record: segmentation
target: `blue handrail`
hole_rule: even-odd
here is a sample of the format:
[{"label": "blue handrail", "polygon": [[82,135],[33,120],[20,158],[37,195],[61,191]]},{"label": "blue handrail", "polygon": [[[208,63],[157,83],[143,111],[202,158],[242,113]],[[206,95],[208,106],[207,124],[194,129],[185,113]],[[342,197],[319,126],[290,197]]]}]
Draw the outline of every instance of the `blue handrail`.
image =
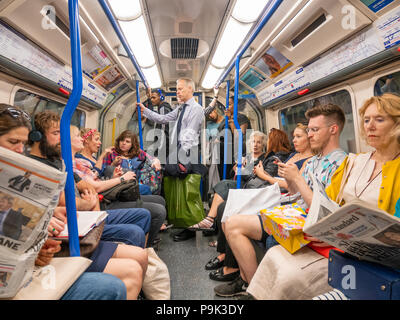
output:
[{"label": "blue handrail", "polygon": [[[224,157],[223,176],[223,180],[227,179],[226,178],[227,172],[227,162],[228,144],[229,124],[229,120],[228,116],[225,116],[225,126],[224,145]],[[225,109],[228,110],[229,108],[229,98],[230,84],[230,80],[227,81],[226,96],[226,104]]]},{"label": "blue handrail", "polygon": [[104,11],[106,15],[113,27],[124,48],[132,62],[134,66],[137,71],[139,76],[147,89],[148,85],[148,84],[146,79],[135,57],[134,56],[132,51],[125,37],[110,8],[106,0],[98,0]]},{"label": "blue handrail", "polygon": [[[235,75],[234,105],[234,123],[239,135],[238,140],[238,154],[237,177],[237,188],[240,188],[241,180],[242,155],[243,145],[243,134],[239,124],[237,120],[238,106],[239,78],[239,74],[240,60],[242,56],[277,9],[284,0],[276,0],[270,2],[267,9],[265,9],[264,13],[260,21],[256,26],[254,30],[244,45],[239,48],[234,61],[222,75],[221,75],[216,84],[215,87],[219,87],[224,80],[229,74],[235,65],[236,70]],[[224,150],[226,147],[227,141],[225,138],[224,145]],[[225,164],[225,157],[224,159],[224,166]]]},{"label": "blue handrail", "polygon": [[[234,123],[238,133],[238,148],[237,171],[236,175],[237,179],[237,188],[238,190],[241,186],[241,171],[242,167],[243,141],[243,133],[241,129],[240,125],[238,121],[238,99],[239,85],[239,81],[235,80],[234,91]],[[239,73],[240,57],[239,55],[236,59],[235,74],[235,79],[239,79]]]},{"label": "blue handrail", "polygon": [[72,71],[73,87],[72,91],[62,115],[60,124],[61,146],[62,156],[66,165],[67,179],[65,189],[65,197],[67,213],[67,218],[69,237],[69,247],[71,256],[80,256],[80,251],[77,222],[74,183],[71,146],[70,129],[70,124],[72,116],[81,98],[83,86],[82,77],[81,50],[79,23],[79,7],[78,0],[68,0],[69,13],[71,48]]},{"label": "blue handrail", "polygon": [[[141,109],[138,105],[137,110],[138,116],[139,134],[140,149],[144,150],[143,149],[143,142],[142,125]],[[136,80],[136,93],[137,103],[140,103],[139,84],[139,80]]]}]

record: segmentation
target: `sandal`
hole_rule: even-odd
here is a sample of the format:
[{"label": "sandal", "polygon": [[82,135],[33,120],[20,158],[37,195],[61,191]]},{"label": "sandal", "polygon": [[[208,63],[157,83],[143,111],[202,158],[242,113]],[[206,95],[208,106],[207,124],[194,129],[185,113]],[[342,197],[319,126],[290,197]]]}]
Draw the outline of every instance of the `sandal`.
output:
[{"label": "sandal", "polygon": [[214,222],[215,218],[208,216],[206,216],[203,220],[198,223],[188,227],[189,230],[194,231],[207,231],[214,230],[213,225],[214,227]]}]

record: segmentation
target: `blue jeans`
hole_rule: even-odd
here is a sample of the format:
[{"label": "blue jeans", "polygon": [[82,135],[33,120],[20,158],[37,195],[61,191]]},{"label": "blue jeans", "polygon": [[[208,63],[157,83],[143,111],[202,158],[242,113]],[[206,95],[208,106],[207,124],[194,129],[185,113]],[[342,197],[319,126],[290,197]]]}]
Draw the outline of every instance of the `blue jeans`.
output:
[{"label": "blue jeans", "polygon": [[95,272],[92,273],[88,272],[84,272],[74,283],[61,298],[61,300],[126,300],[126,288],[122,280],[110,274]]},{"label": "blue jeans", "polygon": [[269,235],[266,240],[266,249],[268,250],[273,247],[277,245],[279,245],[279,244],[272,235]]},{"label": "blue jeans", "polygon": [[130,245],[138,246],[144,248],[145,244],[145,236],[148,232],[150,227],[151,217],[149,210],[142,208],[128,208],[122,209],[107,210],[108,216],[107,216],[101,240],[108,241],[121,242]]}]

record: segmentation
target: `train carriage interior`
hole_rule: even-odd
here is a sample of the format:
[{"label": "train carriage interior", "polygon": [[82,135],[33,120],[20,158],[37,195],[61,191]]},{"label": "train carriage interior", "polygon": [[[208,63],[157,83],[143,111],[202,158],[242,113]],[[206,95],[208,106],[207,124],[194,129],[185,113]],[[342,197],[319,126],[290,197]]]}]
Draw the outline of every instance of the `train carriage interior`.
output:
[{"label": "train carriage interior", "polygon": [[[100,134],[101,145],[96,156],[113,146],[117,138],[128,129],[136,135],[143,151],[159,158],[164,166],[170,150],[158,150],[160,139],[154,135],[155,124],[145,117],[137,103],[151,103],[149,89],[163,90],[157,95],[171,107],[171,114],[184,103],[179,97],[179,79],[190,79],[194,82],[193,94],[195,103],[206,109],[216,99],[216,106],[213,112],[204,116],[200,128],[198,147],[199,160],[208,171],[201,179],[199,192],[205,215],[209,212],[213,202],[212,179],[222,180],[223,157],[217,170],[211,170],[209,134],[228,119],[226,115],[232,97],[232,124],[238,130],[237,114],[247,121],[247,130],[242,141],[234,137],[231,147],[234,159],[238,159],[238,144],[242,143],[243,155],[250,154],[253,147],[250,133],[258,131],[268,136],[274,128],[286,133],[293,149],[294,132],[300,122],[307,124],[306,110],[329,104],[340,106],[345,116],[345,124],[340,136],[339,147],[347,153],[367,153],[373,150],[358,130],[364,121],[359,111],[368,98],[389,93],[400,96],[400,0],[193,0],[0,0],[0,103],[18,107],[33,117],[38,113],[51,111],[61,116],[74,95],[77,58],[81,66],[82,91],[69,122],[80,129],[96,129]],[[209,278],[210,271],[204,268],[206,263],[218,255],[215,247],[220,229],[214,232],[198,230],[185,241],[176,241],[175,237],[183,228],[174,226],[157,234],[153,248],[168,267],[172,300],[213,300],[234,298],[215,294],[214,288],[222,283]],[[71,23],[73,5],[80,14],[75,18],[79,33],[78,58],[72,52],[76,29]],[[178,209],[170,206],[167,200],[167,218],[176,214]],[[169,122],[170,147],[173,133],[174,122]],[[167,192],[164,185],[160,193],[165,198]]]}]

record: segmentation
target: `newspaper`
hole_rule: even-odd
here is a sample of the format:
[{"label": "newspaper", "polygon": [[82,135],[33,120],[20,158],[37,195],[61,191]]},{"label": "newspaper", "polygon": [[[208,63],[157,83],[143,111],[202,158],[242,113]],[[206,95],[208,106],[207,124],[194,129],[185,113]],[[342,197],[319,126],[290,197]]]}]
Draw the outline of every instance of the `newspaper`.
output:
[{"label": "newspaper", "polygon": [[400,219],[385,212],[370,204],[360,200],[354,200],[349,202],[342,207],[340,207],[327,196],[321,184],[314,180],[314,186],[312,203],[304,226],[303,231],[345,252],[362,260],[373,262],[396,269],[400,268]]},{"label": "newspaper", "polygon": [[14,296],[17,292],[31,277],[36,257],[47,237],[47,227],[59,199],[60,192],[65,187],[66,173],[45,165],[40,162],[4,148],[0,147],[0,299]]}]

